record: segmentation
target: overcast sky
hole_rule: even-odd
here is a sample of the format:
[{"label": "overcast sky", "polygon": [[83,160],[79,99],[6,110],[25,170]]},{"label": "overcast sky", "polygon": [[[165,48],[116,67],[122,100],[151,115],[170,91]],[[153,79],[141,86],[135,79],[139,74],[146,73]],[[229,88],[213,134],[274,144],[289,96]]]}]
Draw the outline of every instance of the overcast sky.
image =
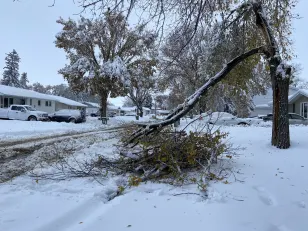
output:
[{"label": "overcast sky", "polygon": [[[0,39],[0,68],[1,78],[4,65],[5,54],[15,49],[21,57],[20,72],[27,72],[30,83],[39,82],[45,85],[50,84],[52,85],[57,84],[64,83],[63,77],[56,72],[66,64],[65,53],[54,45],[55,36],[62,28],[55,22],[60,16],[64,18],[73,17],[77,18],[78,16],[73,16],[81,10],[75,5],[72,0],[57,0],[55,7],[47,7],[52,4],[53,0],[19,0],[19,2],[13,2],[13,0],[1,0],[0,15],[1,34]],[[308,7],[308,0],[301,0],[296,10],[302,18],[294,22],[294,47],[297,58],[295,62],[301,63],[303,69],[301,77],[308,80],[308,56],[307,33],[308,17],[304,14]]]}]

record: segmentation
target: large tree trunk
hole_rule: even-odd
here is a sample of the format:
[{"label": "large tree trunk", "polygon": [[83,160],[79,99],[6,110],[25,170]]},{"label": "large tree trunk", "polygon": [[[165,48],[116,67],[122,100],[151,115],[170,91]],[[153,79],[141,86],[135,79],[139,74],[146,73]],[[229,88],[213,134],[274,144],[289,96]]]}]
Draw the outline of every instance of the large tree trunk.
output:
[{"label": "large tree trunk", "polygon": [[[290,78],[285,78],[277,73],[277,69],[279,65],[281,65],[278,59],[273,58],[270,62],[271,70],[270,69],[272,81],[273,99],[273,113],[272,136],[272,145],[282,149],[286,149],[290,147],[290,137],[289,127],[288,104],[288,100],[289,84]],[[285,70],[289,75],[290,70]]]},{"label": "large tree trunk", "polygon": [[261,1],[253,1],[253,9],[255,13],[256,17],[256,23],[261,30],[267,42],[268,48],[265,54],[269,62],[272,85],[273,95],[273,115],[272,138],[272,145],[282,149],[286,149],[290,147],[289,119],[288,116],[288,94],[291,69],[289,66],[283,64],[282,59],[279,53],[278,45],[274,37],[274,33],[272,32],[271,27],[264,14]]},{"label": "large tree trunk", "polygon": [[136,110],[138,111],[136,111],[138,116],[143,117],[143,108],[141,103],[138,103],[137,100],[135,104],[136,106]]},{"label": "large tree trunk", "polygon": [[101,103],[100,107],[101,106],[100,110],[101,114],[101,117],[105,117],[106,119],[107,115],[107,106],[108,92],[104,91],[101,91],[100,94],[100,99]]}]

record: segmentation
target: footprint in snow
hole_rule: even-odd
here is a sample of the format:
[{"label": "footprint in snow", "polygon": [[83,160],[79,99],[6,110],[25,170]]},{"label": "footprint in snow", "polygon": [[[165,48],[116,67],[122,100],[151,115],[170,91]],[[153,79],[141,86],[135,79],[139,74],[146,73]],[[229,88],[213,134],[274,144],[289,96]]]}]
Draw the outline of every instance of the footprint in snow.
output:
[{"label": "footprint in snow", "polygon": [[253,187],[258,193],[259,199],[262,200],[260,201],[266,205],[271,206],[275,206],[277,204],[276,200],[270,193],[265,190],[265,188],[261,187]]},{"label": "footprint in snow", "polygon": [[303,201],[296,201],[295,204],[300,208],[306,208],[306,203]]},{"label": "footprint in snow", "polygon": [[279,226],[271,224],[269,227],[270,228],[266,231],[292,231],[284,225],[279,225]]}]

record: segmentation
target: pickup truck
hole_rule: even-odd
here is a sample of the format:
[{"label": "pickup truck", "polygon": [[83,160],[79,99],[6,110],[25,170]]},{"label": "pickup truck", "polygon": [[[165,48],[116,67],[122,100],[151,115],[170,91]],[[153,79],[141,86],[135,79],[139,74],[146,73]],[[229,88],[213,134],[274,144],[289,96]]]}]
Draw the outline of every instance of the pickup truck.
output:
[{"label": "pickup truck", "polygon": [[30,106],[28,105],[12,105],[8,108],[0,108],[0,118],[2,119],[21,120],[27,121],[48,120],[48,113],[40,111],[38,111]]}]

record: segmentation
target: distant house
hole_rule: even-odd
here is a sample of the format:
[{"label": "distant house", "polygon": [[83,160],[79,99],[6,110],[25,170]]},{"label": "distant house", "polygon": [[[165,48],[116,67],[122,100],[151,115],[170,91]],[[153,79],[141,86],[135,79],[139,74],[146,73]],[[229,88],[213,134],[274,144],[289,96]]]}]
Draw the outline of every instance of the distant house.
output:
[{"label": "distant house", "polygon": [[6,108],[11,107],[9,106],[13,104],[26,105],[30,105],[34,108],[38,110],[43,111],[50,113],[57,111],[61,109],[80,109],[88,107],[83,104],[63,97],[39,93],[31,90],[24,89],[13,87],[2,85],[0,85],[0,108]]},{"label": "distant house", "polygon": [[82,102],[82,104],[86,105],[87,107],[86,111],[87,115],[92,115],[90,114],[95,113],[100,109],[100,105],[98,103],[90,102],[84,102],[86,101]]},{"label": "distant house", "polygon": [[154,109],[156,108],[151,108],[151,114],[155,114],[156,112],[157,115],[164,116],[169,114],[170,112],[170,110],[160,109],[162,108],[158,108]]},{"label": "distant house", "polygon": [[[121,111],[120,114],[123,115],[130,113],[136,113],[137,111],[137,107],[135,106],[133,107],[121,107],[120,110]],[[144,107],[143,108],[143,115],[145,116],[150,114],[151,113],[151,109]]]},{"label": "distant house", "polygon": [[[288,109],[290,113],[295,113],[300,115],[306,118],[308,118],[307,112],[308,110],[308,90],[300,89],[290,86],[289,90],[288,105]],[[250,116],[265,115],[271,113],[272,113],[273,107],[272,89],[268,89],[267,94],[263,95],[258,95],[252,98],[255,105],[255,107]]]}]

